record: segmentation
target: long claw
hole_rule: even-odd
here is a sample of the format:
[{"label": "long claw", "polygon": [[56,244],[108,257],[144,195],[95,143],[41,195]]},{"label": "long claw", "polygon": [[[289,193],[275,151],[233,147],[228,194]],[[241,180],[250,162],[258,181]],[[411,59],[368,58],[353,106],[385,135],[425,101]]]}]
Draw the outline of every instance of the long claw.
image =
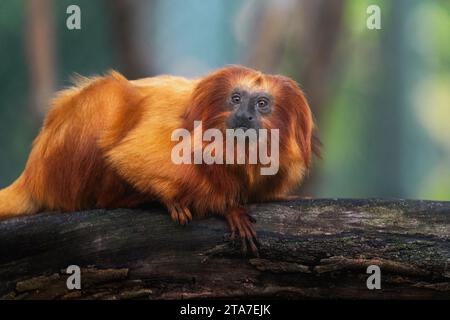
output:
[{"label": "long claw", "polygon": [[249,246],[251,251],[255,256],[258,256],[258,251],[257,244],[259,244],[256,233],[253,227],[253,223],[256,221],[251,216],[247,214],[243,208],[235,208],[230,211],[226,216],[227,221],[229,225],[231,233],[231,239],[234,239],[236,232],[237,231],[241,240],[241,249],[243,254],[246,255],[248,251]]},{"label": "long claw", "polygon": [[258,249],[256,245],[252,239],[251,239],[247,242],[249,242],[250,248],[253,254],[257,257],[259,257],[259,253]]},{"label": "long claw", "polygon": [[172,219],[173,220],[178,223],[182,225],[186,225],[188,222],[192,220],[192,215],[190,211],[187,207],[182,206],[178,203],[174,203],[174,204],[171,203],[166,205]]},{"label": "long claw", "polygon": [[191,222],[193,218],[191,213],[189,209],[190,208],[184,207],[183,210],[184,208],[184,213],[189,223],[190,220]]}]

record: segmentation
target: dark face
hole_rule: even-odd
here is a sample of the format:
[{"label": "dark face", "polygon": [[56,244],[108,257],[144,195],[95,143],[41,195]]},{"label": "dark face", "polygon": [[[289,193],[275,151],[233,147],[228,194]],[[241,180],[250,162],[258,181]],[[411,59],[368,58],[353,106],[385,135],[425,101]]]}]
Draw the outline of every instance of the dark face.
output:
[{"label": "dark face", "polygon": [[251,129],[255,129],[257,130],[261,128],[261,118],[271,113],[272,109],[272,97],[268,94],[264,92],[250,92],[239,88],[233,90],[228,100],[231,109],[231,113],[226,122],[227,127],[231,129],[236,129],[240,128],[244,130]]}]

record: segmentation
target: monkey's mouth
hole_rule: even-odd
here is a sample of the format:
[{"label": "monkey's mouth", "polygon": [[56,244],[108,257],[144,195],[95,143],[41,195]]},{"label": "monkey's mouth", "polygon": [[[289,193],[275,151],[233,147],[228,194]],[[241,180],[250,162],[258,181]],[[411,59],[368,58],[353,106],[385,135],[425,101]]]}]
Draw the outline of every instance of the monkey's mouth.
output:
[{"label": "monkey's mouth", "polygon": [[246,120],[242,119],[237,119],[236,117],[232,117],[228,119],[227,120],[225,124],[228,129],[238,130],[240,129],[245,132],[251,129],[254,130],[258,130],[259,126],[257,122],[255,121]]},{"label": "monkey's mouth", "polygon": [[238,123],[234,124],[229,124],[227,125],[228,129],[239,130],[239,129],[245,132],[249,130],[254,130],[258,131],[259,127],[260,126],[256,125],[245,123]]}]

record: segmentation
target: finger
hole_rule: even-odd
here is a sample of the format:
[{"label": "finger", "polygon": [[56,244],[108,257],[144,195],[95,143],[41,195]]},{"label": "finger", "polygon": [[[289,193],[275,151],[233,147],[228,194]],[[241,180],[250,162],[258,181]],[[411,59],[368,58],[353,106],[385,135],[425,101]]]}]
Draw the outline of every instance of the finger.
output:
[{"label": "finger", "polygon": [[254,242],[252,238],[247,238],[248,244],[249,242],[250,249],[254,256],[259,257],[259,252],[257,247]]},{"label": "finger", "polygon": [[180,222],[180,224],[185,225],[188,223],[188,217],[187,217],[185,212],[185,208],[181,207],[180,205],[176,205]]},{"label": "finger", "polygon": [[190,208],[184,207],[184,212],[188,220],[191,221],[193,218],[191,213],[189,209]]},{"label": "finger", "polygon": [[[253,253],[257,252],[257,245],[259,245],[259,242],[257,238],[256,232],[253,227],[252,223],[250,221],[246,221],[245,224],[245,235],[249,242],[250,247]],[[256,248],[256,252],[255,250]]]},{"label": "finger", "polygon": [[230,232],[230,238],[233,242],[235,240],[236,236],[236,228],[233,222],[229,222]]},{"label": "finger", "polygon": [[168,209],[170,213],[172,220],[175,220],[173,221],[178,222],[178,216],[177,212],[173,206],[171,205],[167,207],[169,208]]},{"label": "finger", "polygon": [[256,233],[254,229],[253,228],[249,228],[248,231],[248,238],[252,243],[253,244],[257,247],[261,246],[260,245],[260,243],[256,235]]},{"label": "finger", "polygon": [[246,222],[239,220],[237,230],[238,228],[240,238],[241,240],[241,250],[243,255],[246,256],[248,252],[248,246],[247,244],[248,242],[253,253],[255,249],[255,246],[253,242],[251,242],[251,233],[247,231]]},{"label": "finger", "polygon": [[229,226],[229,228],[232,234],[234,234],[236,230],[236,227],[234,222],[232,218],[233,217],[227,216],[226,215],[226,219]]},{"label": "finger", "polygon": [[252,238],[255,238],[253,239],[257,240],[257,234],[254,228],[252,228],[254,227],[250,225],[248,228]]},{"label": "finger", "polygon": [[246,227],[243,221],[239,220],[238,220],[236,224],[237,226],[237,228],[239,232],[239,236],[242,238],[246,238],[246,231],[245,233]]},{"label": "finger", "polygon": [[247,226],[246,231],[246,237],[250,239],[256,239],[256,233],[253,228],[252,228],[249,226]]},{"label": "finger", "polygon": [[186,223],[186,219],[183,212],[181,207],[178,205],[176,205],[176,209],[178,218],[180,224],[183,225]]},{"label": "finger", "polygon": [[248,238],[249,237],[255,238],[257,237],[256,232],[253,226],[252,222],[247,219],[244,223]]}]

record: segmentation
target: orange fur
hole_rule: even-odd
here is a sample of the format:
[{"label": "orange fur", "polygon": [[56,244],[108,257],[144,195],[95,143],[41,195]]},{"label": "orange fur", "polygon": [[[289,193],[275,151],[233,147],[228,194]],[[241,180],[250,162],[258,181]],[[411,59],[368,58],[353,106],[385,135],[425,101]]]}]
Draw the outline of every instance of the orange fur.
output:
[{"label": "orange fur", "polygon": [[[303,94],[295,82],[286,77],[269,75],[239,66],[230,66],[218,70],[200,79],[192,80],[179,77],[163,76],[130,81],[114,71],[108,76],[80,81],[76,87],[60,92],[54,100],[41,132],[34,142],[32,151],[23,174],[12,186],[0,191],[0,217],[5,217],[48,210],[70,211],[95,208],[135,207],[147,201],[157,200],[167,205],[173,218],[183,223],[189,218],[190,210],[197,214],[209,212],[224,214],[249,201],[264,201],[283,196],[293,187],[300,183],[309,166],[313,147],[313,136],[314,124],[310,109]],[[191,130],[194,120],[203,120],[204,129],[214,127],[222,129],[228,112],[223,107],[231,89],[237,85],[253,90],[266,90],[274,97],[275,105],[272,114],[262,120],[265,128],[278,128],[280,132],[280,169],[275,176],[260,176],[257,165],[177,165],[171,162],[171,151],[176,142],[170,140],[173,130],[180,128]]]}]

